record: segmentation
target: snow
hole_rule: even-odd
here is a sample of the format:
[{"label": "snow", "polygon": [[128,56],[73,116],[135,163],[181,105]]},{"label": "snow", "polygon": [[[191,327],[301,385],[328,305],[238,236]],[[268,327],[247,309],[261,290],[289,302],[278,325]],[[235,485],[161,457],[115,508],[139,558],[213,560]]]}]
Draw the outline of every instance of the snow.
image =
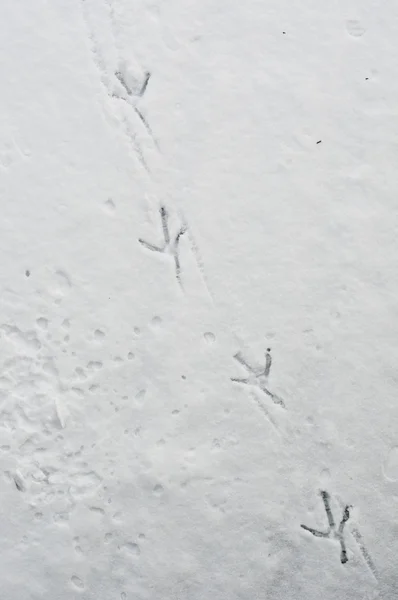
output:
[{"label": "snow", "polygon": [[0,99],[1,287],[0,459],[2,552],[1,595],[4,599],[54,600],[250,599],[309,600],[392,600],[398,598],[398,517],[397,300],[398,205],[395,197],[398,81],[395,61],[397,4],[388,0],[380,8],[372,2],[250,1],[63,0],[5,1],[0,27],[0,72],[3,83]]}]

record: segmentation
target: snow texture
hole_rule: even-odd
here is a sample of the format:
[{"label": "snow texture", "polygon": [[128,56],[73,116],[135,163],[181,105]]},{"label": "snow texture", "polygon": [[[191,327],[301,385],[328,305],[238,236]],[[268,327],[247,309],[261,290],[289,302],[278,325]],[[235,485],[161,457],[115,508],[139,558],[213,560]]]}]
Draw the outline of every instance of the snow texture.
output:
[{"label": "snow texture", "polygon": [[276,600],[396,600],[398,596],[398,307],[398,207],[396,185],[398,131],[397,2],[292,0],[234,2],[225,0],[3,0],[0,24],[0,109],[1,275],[0,364],[1,598],[28,600],[250,600],[257,598]]}]

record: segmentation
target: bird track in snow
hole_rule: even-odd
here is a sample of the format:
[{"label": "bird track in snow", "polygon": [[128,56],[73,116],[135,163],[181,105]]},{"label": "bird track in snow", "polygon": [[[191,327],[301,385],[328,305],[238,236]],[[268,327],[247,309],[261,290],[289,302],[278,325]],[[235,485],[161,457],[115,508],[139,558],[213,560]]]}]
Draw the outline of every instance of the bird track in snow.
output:
[{"label": "bird track in snow", "polygon": [[270,397],[273,402],[285,409],[285,402],[281,397],[271,391],[268,386],[268,382],[272,361],[270,349],[267,349],[266,355],[266,363],[264,369],[257,370],[245,360],[240,352],[239,352],[234,355],[234,359],[248,372],[248,377],[242,378],[232,377],[231,381],[242,384],[256,387],[269,397]]},{"label": "bird track in snow", "polygon": [[160,210],[160,214],[164,241],[162,245],[158,246],[139,238],[139,243],[148,250],[164,254],[169,255],[173,258],[175,267],[175,273],[177,281],[181,287],[181,268],[179,252],[179,243],[182,235],[187,231],[187,227],[184,223],[172,238],[169,229],[169,215],[165,207],[161,205]]},{"label": "bird track in snow", "polygon": [[[89,3],[85,0],[81,0],[83,18],[86,28],[94,64],[98,71],[102,87],[108,99],[124,102],[130,108],[130,112],[143,124],[152,141],[159,151],[159,145],[147,120],[142,111],[137,106],[138,101],[145,95],[151,75],[147,70],[142,79],[134,77],[137,85],[133,86],[127,82],[124,62],[120,58],[120,52],[116,37],[112,2],[104,1],[102,6],[107,8],[113,49],[117,57],[116,64],[108,65],[107,61],[100,38],[96,33],[89,7]],[[133,149],[141,164],[149,174],[150,171],[136,133],[129,122],[129,115],[124,114],[119,106],[120,112],[117,116],[122,125],[125,134],[132,145]],[[122,87],[121,94],[117,89],[117,82]]]},{"label": "bird track in snow", "polygon": [[301,524],[301,528],[310,533],[314,536],[326,539],[334,539],[338,540],[341,549],[340,556],[340,560],[342,564],[348,563],[348,560],[345,539],[344,538],[344,528],[350,516],[350,506],[346,505],[343,510],[342,518],[337,528],[330,505],[330,495],[325,491],[321,491],[321,495],[324,505],[329,527],[325,532],[314,529],[305,525]]}]

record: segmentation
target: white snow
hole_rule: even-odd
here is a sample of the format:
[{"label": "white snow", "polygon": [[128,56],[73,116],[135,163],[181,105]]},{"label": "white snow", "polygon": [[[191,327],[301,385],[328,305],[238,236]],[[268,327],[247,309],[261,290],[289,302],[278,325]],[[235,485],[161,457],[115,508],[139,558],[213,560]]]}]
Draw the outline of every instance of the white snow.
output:
[{"label": "white snow", "polygon": [[398,206],[396,191],[398,77],[396,61],[398,5],[392,1],[320,1],[140,0],[5,0],[0,21],[0,192],[1,196],[0,447],[1,598],[8,600],[200,600],[276,599],[281,600],[396,600],[398,596],[398,344]]}]

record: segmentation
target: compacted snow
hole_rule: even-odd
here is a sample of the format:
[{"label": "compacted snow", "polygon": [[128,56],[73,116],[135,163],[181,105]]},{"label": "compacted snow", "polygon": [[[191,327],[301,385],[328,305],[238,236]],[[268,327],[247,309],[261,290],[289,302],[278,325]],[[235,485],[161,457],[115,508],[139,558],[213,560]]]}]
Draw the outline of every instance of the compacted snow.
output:
[{"label": "compacted snow", "polygon": [[235,2],[228,0],[5,0],[0,21],[0,97],[1,289],[0,350],[1,598],[5,600],[255,600],[392,600],[398,598],[398,200],[397,196],[398,100],[398,3],[289,0]]}]

